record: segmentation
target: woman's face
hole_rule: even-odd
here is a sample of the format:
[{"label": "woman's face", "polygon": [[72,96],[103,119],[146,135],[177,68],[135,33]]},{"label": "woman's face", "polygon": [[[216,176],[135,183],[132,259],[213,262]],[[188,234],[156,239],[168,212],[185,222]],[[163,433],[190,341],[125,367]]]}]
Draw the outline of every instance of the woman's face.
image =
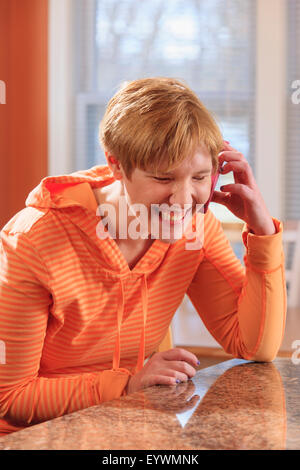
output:
[{"label": "woman's face", "polygon": [[[210,153],[204,148],[199,148],[191,159],[187,159],[173,171],[167,174],[162,172],[161,167],[156,176],[151,170],[143,171],[135,168],[129,181],[121,167],[122,175],[123,188],[127,203],[131,208],[133,204],[142,204],[147,208],[148,226],[148,234],[167,243],[173,243],[182,236],[182,230],[183,222],[178,221],[184,214],[188,219],[196,213],[196,204],[203,206],[210,196],[211,186],[212,161]],[[156,216],[159,226],[159,232],[154,233],[151,229],[151,219],[153,220]],[[151,205],[160,205],[164,204],[161,209],[162,214],[158,217],[158,213],[153,206],[151,213]],[[170,228],[170,236],[164,235],[163,229],[167,224]],[[132,212],[132,217],[140,216],[141,213],[133,209]],[[172,210],[177,210],[176,216],[177,221],[172,217],[173,213],[170,210],[173,204]],[[177,236],[178,229],[181,236]]]}]

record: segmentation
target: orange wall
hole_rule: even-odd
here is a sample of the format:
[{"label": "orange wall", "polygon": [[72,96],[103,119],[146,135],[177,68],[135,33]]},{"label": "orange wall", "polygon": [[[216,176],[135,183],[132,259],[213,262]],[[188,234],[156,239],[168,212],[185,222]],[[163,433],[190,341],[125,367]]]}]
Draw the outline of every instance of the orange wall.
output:
[{"label": "orange wall", "polygon": [[0,104],[0,229],[13,215],[24,207],[27,195],[47,174],[48,168],[47,157],[47,128],[48,124],[47,109],[47,100],[48,20],[48,0],[0,0],[0,79],[6,83],[6,104]]}]

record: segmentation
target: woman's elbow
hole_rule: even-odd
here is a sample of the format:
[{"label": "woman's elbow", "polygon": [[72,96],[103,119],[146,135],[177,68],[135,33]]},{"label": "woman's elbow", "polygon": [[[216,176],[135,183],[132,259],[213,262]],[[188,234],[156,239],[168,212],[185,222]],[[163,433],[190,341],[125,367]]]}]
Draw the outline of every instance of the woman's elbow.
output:
[{"label": "woman's elbow", "polygon": [[277,350],[276,352],[268,351],[262,351],[252,356],[252,357],[248,359],[255,362],[273,362],[277,355]]}]

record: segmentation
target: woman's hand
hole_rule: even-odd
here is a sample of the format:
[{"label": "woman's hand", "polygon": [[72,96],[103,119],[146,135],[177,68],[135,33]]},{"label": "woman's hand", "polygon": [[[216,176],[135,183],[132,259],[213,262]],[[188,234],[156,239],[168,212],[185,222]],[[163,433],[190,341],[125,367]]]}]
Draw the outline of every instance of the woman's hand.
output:
[{"label": "woman's hand", "polygon": [[141,370],[130,378],[125,391],[129,394],[144,388],[154,385],[162,384],[163,385],[175,385],[180,382],[184,382],[195,375],[196,371],[195,369],[199,364],[197,357],[192,353],[181,348],[174,348],[167,351],[156,353],[152,355],[152,356]]},{"label": "woman's hand", "polygon": [[223,204],[235,215],[246,222],[251,230],[258,235],[271,235],[276,233],[276,229],[254,178],[251,167],[243,155],[224,141],[224,149],[219,155],[219,166],[226,162],[220,174],[226,174],[233,170],[234,179],[235,183],[226,185],[221,187],[221,191],[214,191],[212,202]]}]

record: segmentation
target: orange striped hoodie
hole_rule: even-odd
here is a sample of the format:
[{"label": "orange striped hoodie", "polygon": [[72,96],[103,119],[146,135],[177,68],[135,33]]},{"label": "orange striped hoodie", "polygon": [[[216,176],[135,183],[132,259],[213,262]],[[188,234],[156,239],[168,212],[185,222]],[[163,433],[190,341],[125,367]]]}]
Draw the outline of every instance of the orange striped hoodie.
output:
[{"label": "orange striped hoodie", "polygon": [[146,358],[157,349],[167,333],[172,318],[186,293],[208,329],[225,351],[236,357],[260,361],[272,361],[278,352],[283,336],[286,312],[286,294],[282,240],[282,223],[273,217],[277,234],[262,237],[251,233],[245,223],[242,239],[245,246],[244,267],[235,256],[219,222],[209,209],[204,216],[204,246],[197,250],[185,250],[185,236],[172,245],[156,240],[131,271],[114,238],[99,239],[95,231],[101,220],[96,211],[97,205],[94,190],[115,181],[109,166],[95,166],[87,170],[61,176],[47,177],[28,195],[25,208],[16,214],[1,230],[0,259],[0,414],[4,434],[124,395],[129,376],[142,368]]}]

